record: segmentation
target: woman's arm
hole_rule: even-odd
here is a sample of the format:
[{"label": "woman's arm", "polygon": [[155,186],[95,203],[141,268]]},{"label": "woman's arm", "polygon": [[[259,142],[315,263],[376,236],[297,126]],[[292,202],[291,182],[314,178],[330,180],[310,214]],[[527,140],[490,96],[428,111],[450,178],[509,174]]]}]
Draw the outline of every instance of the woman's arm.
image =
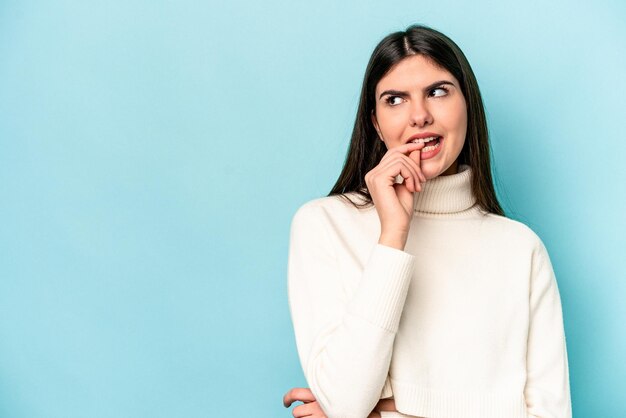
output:
[{"label": "woman's arm", "polygon": [[541,418],[545,417],[562,418],[572,418],[569,378],[568,362],[560,296],[555,276],[547,250],[543,243],[539,240],[533,253],[530,295],[530,319],[527,352],[527,379],[524,392],[529,418]]},{"label": "woman's arm", "polygon": [[414,267],[414,256],[398,249],[375,243],[364,266],[358,286],[349,299],[334,250],[338,239],[328,224],[327,215],[323,208],[315,204],[306,204],[297,211],[292,220],[288,269],[288,285],[289,303],[299,357],[305,376],[313,394],[328,418],[366,418],[379,400],[390,364],[393,345]]}]

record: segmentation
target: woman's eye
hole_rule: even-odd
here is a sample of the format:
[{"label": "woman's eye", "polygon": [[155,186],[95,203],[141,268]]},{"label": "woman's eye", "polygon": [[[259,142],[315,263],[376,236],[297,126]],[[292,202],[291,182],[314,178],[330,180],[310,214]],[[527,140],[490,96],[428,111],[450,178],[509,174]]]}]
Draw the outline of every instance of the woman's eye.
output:
[{"label": "woman's eye", "polygon": [[446,95],[448,92],[448,90],[444,87],[440,87],[442,86],[435,88],[430,92],[434,92],[438,90],[443,91],[443,94],[436,95],[435,97],[438,97]]},{"label": "woman's eye", "polygon": [[401,102],[393,103],[394,98],[395,99],[402,99],[398,96],[391,96],[386,99],[387,104],[388,104],[393,106],[398,104]]}]

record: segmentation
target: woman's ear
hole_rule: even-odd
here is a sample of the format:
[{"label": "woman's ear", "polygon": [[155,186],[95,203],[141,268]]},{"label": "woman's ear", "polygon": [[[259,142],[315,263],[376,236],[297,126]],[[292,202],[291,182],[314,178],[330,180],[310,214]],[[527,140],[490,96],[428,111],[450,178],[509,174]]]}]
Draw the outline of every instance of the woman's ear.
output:
[{"label": "woman's ear", "polygon": [[375,128],[378,134],[380,139],[382,140],[382,136],[378,125],[376,117],[374,113],[374,110],[372,110],[371,114],[371,118],[373,125]]}]

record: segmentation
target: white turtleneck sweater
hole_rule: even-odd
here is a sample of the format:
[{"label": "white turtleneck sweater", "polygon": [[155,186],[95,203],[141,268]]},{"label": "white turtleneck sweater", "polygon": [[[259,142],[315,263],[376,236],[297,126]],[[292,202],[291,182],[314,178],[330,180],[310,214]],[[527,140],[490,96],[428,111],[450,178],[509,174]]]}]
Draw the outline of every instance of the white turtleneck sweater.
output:
[{"label": "white turtleneck sweater", "polygon": [[383,417],[470,418],[571,418],[571,407],[567,353],[559,291],[547,250],[539,237],[523,223],[483,211],[476,205],[470,183],[472,168],[461,164],[458,173],[427,180],[421,192],[415,193],[415,208],[405,251],[379,244],[380,222],[375,208],[358,209],[336,196],[318,198],[303,204],[292,218],[288,264],[288,295],[298,354],[310,389],[328,418],[366,418],[380,399],[394,397],[398,413],[383,413]]}]

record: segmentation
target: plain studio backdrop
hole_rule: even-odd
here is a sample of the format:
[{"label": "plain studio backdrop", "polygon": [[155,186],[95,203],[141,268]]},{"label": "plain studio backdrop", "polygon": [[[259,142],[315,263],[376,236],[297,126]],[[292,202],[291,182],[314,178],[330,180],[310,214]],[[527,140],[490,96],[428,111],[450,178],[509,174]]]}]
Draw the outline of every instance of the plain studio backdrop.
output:
[{"label": "plain studio backdrop", "polygon": [[0,417],[14,418],[292,416],[280,401],[289,387],[307,386],[298,360],[287,301],[286,272],[290,218],[305,201],[328,194],[344,162],[367,59],[382,36],[417,22],[449,35],[463,49],[478,78],[488,117],[498,195],[508,215],[529,225],[546,243],[555,270],[563,303],[574,417],[626,417],[623,394],[626,389],[625,283],[626,213],[625,183],[626,7],[622,1],[436,1],[203,2],[199,1],[5,1],[0,2]]}]

